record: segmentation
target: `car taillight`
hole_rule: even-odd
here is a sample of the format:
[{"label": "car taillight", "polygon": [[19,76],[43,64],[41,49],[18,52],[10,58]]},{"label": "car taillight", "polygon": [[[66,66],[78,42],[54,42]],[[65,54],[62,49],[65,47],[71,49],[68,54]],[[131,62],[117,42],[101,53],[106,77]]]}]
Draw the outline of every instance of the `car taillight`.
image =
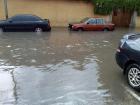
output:
[{"label": "car taillight", "polygon": [[50,27],[50,21],[48,19],[48,24]]}]

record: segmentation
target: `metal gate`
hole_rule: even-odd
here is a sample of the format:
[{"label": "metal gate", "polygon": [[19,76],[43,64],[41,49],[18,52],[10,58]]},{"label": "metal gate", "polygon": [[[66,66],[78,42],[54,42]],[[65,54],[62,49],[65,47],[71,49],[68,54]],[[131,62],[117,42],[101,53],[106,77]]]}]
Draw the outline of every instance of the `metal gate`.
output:
[{"label": "metal gate", "polygon": [[114,10],[113,12],[112,21],[116,26],[121,27],[129,27],[131,21],[132,13],[133,12],[128,11]]}]

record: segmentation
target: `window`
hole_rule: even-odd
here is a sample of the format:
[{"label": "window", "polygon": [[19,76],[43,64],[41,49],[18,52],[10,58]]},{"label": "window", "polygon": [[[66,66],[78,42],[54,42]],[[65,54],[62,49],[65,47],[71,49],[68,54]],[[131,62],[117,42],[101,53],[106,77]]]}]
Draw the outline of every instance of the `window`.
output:
[{"label": "window", "polygon": [[33,16],[25,16],[24,19],[26,21],[40,21],[41,19],[39,17]]},{"label": "window", "polygon": [[23,21],[40,21],[41,19],[39,17],[35,16],[28,16],[24,15],[22,16],[15,16],[10,19],[11,20],[16,22]]},{"label": "window", "polygon": [[104,24],[104,19],[96,19],[97,24]]},{"label": "window", "polygon": [[92,19],[87,22],[90,24],[96,24],[96,19]]},{"label": "window", "polygon": [[86,22],[89,18],[85,18],[80,21],[82,23]]},{"label": "window", "polygon": [[10,19],[13,21],[18,21],[16,22],[20,21],[24,21],[24,17],[20,16],[15,16]]}]

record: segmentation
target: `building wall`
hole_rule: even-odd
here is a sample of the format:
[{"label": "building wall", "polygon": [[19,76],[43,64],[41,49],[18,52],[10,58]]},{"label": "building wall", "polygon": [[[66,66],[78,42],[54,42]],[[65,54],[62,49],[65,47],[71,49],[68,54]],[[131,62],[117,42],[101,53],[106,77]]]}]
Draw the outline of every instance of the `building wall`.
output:
[{"label": "building wall", "polygon": [[[90,3],[86,3],[82,1],[78,0],[7,0],[8,2],[9,17],[10,17],[17,14],[34,14],[39,16],[43,18],[46,18],[50,19],[52,26],[68,26],[66,25],[70,22],[78,21],[82,19],[83,18],[88,17],[92,17],[94,16],[93,9],[93,5]],[[4,19],[3,1],[4,0],[0,0],[0,19]]]},{"label": "building wall", "polygon": [[136,20],[136,27],[140,28],[140,17],[137,17]]},{"label": "building wall", "polygon": [[0,19],[4,19],[4,8],[3,10],[4,6],[3,8],[3,2],[4,1],[0,0]]}]

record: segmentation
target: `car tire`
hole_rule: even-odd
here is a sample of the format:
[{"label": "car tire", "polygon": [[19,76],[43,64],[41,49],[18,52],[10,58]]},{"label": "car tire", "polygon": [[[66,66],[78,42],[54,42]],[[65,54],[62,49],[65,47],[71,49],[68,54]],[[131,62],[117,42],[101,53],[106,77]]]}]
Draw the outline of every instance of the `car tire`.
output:
[{"label": "car tire", "polygon": [[51,28],[50,28],[46,31],[51,32]]},{"label": "car tire", "polygon": [[105,32],[110,30],[108,28],[104,28],[103,31],[105,31]]},{"label": "car tire", "polygon": [[80,31],[84,31],[84,29],[83,28],[79,28],[76,30]]},{"label": "car tire", "polygon": [[36,27],[34,31],[37,32],[43,32],[42,28],[38,27]]},{"label": "car tire", "polygon": [[127,72],[127,81],[130,86],[134,89],[138,91],[140,91],[140,65],[133,63],[135,64],[131,64],[126,68]]}]

